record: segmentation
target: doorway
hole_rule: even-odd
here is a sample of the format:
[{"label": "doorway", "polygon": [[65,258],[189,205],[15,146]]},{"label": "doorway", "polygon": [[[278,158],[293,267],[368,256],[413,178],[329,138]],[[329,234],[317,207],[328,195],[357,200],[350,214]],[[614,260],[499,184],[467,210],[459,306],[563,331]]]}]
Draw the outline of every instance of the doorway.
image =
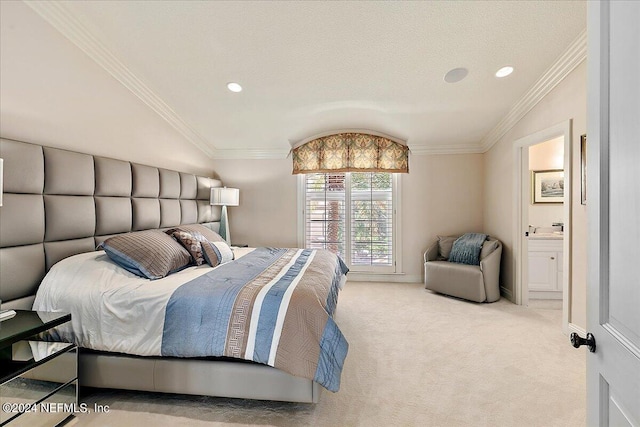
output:
[{"label": "doorway", "polygon": [[524,284],[528,287],[528,305],[544,308],[562,309],[563,260],[564,256],[563,244],[564,218],[563,201],[564,187],[564,138],[560,136],[550,140],[532,145],[522,149],[528,151],[528,157],[523,155],[523,180],[527,180],[530,190],[530,199],[525,210],[523,206],[523,224],[528,224],[525,234],[527,252],[523,252],[523,265],[526,261],[528,273]]},{"label": "doorway", "polygon": [[[562,330],[567,335],[569,331],[570,274],[571,258],[570,246],[571,238],[571,119],[550,128],[540,131],[517,140],[514,145],[514,231],[514,245],[515,299],[517,304],[528,306],[532,297],[539,301],[547,301],[550,305],[562,303]],[[561,144],[563,153],[562,159],[536,159],[535,157],[544,152],[543,148],[547,148]],[[529,280],[532,280],[531,293],[529,287]],[[556,209],[549,209],[552,204]],[[557,301],[549,303],[552,298]],[[530,274],[530,260],[532,269]]]}]

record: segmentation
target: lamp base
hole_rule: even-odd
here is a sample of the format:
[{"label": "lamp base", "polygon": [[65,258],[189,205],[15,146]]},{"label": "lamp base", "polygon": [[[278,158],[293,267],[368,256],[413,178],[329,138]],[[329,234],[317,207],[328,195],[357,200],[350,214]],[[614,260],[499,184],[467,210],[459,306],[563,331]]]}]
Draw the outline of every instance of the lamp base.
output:
[{"label": "lamp base", "polygon": [[221,214],[219,234],[226,241],[228,245],[231,245],[230,231],[229,227],[227,209],[227,205],[222,206]]}]

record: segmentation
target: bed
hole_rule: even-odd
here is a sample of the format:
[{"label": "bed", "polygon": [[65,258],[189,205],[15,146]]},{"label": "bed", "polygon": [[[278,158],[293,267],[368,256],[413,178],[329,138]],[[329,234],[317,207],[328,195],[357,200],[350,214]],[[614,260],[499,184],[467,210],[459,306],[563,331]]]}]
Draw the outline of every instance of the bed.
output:
[{"label": "bed", "polygon": [[[0,140],[0,155],[4,160],[4,204],[0,211],[0,271],[2,308],[14,308],[71,311],[73,328],[57,330],[58,338],[75,341],[80,345],[79,382],[83,386],[300,402],[317,402],[321,388],[338,391],[340,374],[348,346],[333,318],[339,290],[345,279],[346,268],[336,256],[325,251],[275,248],[234,248],[235,260],[215,266],[190,266],[156,280],[138,277],[95,248],[115,237],[192,226],[218,231],[220,210],[208,204],[210,188],[222,185],[218,180],[128,162],[8,140]],[[223,295],[218,302],[202,295],[203,289]],[[271,283],[273,290],[261,292],[257,284]],[[237,301],[261,302],[251,310]],[[280,301],[272,307],[265,303],[275,299]],[[302,271],[292,276],[292,267]],[[223,312],[231,316],[220,320]],[[309,317],[311,311],[321,318]]]}]

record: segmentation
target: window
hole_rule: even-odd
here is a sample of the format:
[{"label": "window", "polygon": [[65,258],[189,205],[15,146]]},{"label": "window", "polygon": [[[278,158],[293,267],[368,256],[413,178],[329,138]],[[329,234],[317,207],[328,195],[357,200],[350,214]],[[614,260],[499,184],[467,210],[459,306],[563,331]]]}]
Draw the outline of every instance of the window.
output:
[{"label": "window", "polygon": [[376,172],[337,172],[335,173],[321,173],[302,175],[304,204],[304,246],[310,248],[324,248],[338,254],[347,264],[352,271],[380,272],[395,273],[395,238],[396,196],[397,178],[395,174]]}]

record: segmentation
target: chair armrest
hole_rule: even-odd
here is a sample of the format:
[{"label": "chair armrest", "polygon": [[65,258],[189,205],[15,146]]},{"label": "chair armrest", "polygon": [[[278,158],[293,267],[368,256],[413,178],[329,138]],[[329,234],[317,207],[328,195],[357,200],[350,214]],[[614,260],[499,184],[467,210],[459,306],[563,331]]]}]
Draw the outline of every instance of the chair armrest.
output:
[{"label": "chair armrest", "polygon": [[482,272],[486,295],[487,302],[493,302],[500,299],[500,287],[499,283],[500,267],[502,248],[502,244],[499,244],[497,248],[480,262],[480,268]]},{"label": "chair armrest", "polygon": [[436,241],[430,245],[424,254],[424,262],[433,261],[437,260],[438,254],[438,241]]}]

